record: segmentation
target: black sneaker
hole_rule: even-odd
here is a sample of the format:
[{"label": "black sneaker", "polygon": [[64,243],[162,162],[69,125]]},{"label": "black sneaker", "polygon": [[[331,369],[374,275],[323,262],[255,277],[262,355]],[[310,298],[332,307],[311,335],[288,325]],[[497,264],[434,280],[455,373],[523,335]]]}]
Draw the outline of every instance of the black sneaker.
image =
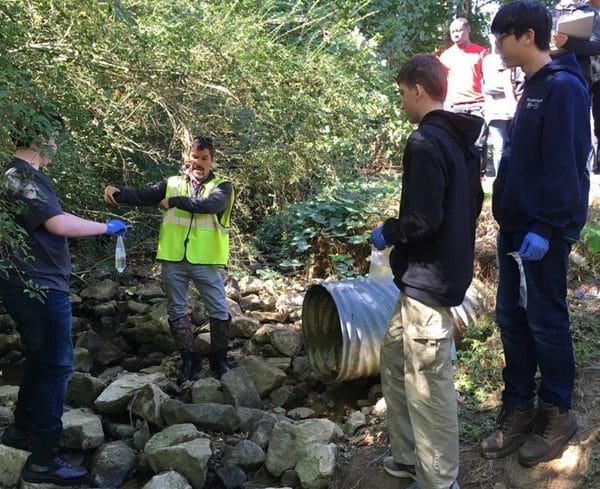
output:
[{"label": "black sneaker", "polygon": [[28,433],[24,432],[20,430],[12,423],[4,432],[0,440],[3,445],[26,451],[31,451],[31,446],[30,439]]},{"label": "black sneaker", "polygon": [[32,456],[29,457],[23,469],[21,476],[23,481],[33,483],[47,483],[64,486],[72,486],[87,485],[89,482],[89,477],[86,469],[82,467],[78,467],[73,465],[60,455],[57,454],[49,460],[43,462],[34,460]]},{"label": "black sneaker", "polygon": [[395,477],[400,478],[409,478],[416,481],[416,470],[414,465],[408,465],[402,464],[395,462],[392,456],[388,456],[383,459],[383,467],[386,472]]}]

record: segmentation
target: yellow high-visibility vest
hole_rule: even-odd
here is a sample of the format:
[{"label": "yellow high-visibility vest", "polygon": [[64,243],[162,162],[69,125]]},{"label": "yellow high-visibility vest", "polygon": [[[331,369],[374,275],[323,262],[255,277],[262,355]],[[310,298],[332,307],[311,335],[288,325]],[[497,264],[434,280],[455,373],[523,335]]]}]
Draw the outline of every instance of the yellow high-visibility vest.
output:
[{"label": "yellow high-visibility vest", "polygon": [[[228,205],[220,219],[216,214],[193,213],[176,208],[172,208],[164,212],[159,234],[157,260],[178,262],[184,259],[193,264],[216,265],[226,265],[229,257],[229,233],[231,213],[234,201],[233,190]],[[192,196],[192,186],[187,176],[174,176],[167,179],[166,198],[178,196]],[[198,198],[206,198],[213,189],[228,180],[217,178],[213,178],[204,185]]]}]

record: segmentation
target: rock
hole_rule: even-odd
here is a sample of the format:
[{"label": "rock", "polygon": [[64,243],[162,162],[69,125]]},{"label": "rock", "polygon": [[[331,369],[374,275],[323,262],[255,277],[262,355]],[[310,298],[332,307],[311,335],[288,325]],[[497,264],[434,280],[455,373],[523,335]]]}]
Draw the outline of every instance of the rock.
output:
[{"label": "rock", "polygon": [[114,364],[118,362],[122,357],[123,359],[124,354],[119,348],[111,343],[106,342],[101,346],[99,350],[94,357],[95,362],[99,364],[104,366]]},{"label": "rock", "polygon": [[291,367],[292,363],[292,359],[288,357],[275,356],[271,357],[264,358],[265,362],[270,365],[278,368],[287,374],[290,372]]},{"label": "rock", "polygon": [[301,381],[306,381],[312,376],[312,371],[307,356],[296,356],[292,362],[292,375]]},{"label": "rock", "polygon": [[362,412],[358,411],[353,411],[348,417],[345,422],[342,428],[345,434],[350,435],[354,434],[355,431],[366,424],[366,416]]},{"label": "rock", "polygon": [[247,477],[243,469],[236,465],[227,464],[216,469],[216,473],[223,486],[227,489],[234,489],[239,487],[247,481]]},{"label": "rock", "polygon": [[240,358],[239,362],[244,368],[255,385],[260,397],[266,396],[279,387],[287,380],[287,375],[280,369],[271,365],[258,356],[248,356]]},{"label": "rock", "polygon": [[241,367],[237,367],[230,370],[221,376],[221,382],[225,401],[236,407],[247,407],[259,409],[263,407],[261,399],[255,385],[245,368]]},{"label": "rock", "polygon": [[265,306],[257,294],[249,294],[242,297],[240,301],[240,306],[242,310],[247,311],[255,311],[260,310],[265,308]]},{"label": "rock", "polygon": [[97,378],[101,380],[108,385],[115,381],[118,377],[124,373],[123,367],[118,366],[114,366],[106,369],[101,372],[97,377]]},{"label": "rock", "polygon": [[190,483],[194,489],[203,489],[208,470],[208,463],[212,453],[209,440],[205,438],[197,438],[190,441],[167,447],[160,448],[148,453],[148,459],[152,468],[156,472],[161,472],[167,470],[174,470],[184,476]]},{"label": "rock", "polygon": [[291,293],[293,294],[284,293],[280,294],[276,301],[275,309],[280,312],[290,315],[297,311],[301,310],[304,299],[304,292],[300,293]]},{"label": "rock", "polygon": [[291,410],[287,412],[287,416],[292,419],[297,420],[301,420],[311,418],[315,416],[315,410],[305,407],[299,407]]},{"label": "rock", "polygon": [[151,436],[148,422],[138,420],[136,423],[136,429],[133,435],[133,448],[139,452],[143,451]]},{"label": "rock", "polygon": [[106,387],[106,384],[88,373],[74,372],[69,383],[65,400],[66,404],[73,407],[92,407],[95,400]]},{"label": "rock", "polygon": [[120,331],[124,338],[133,343],[139,344],[152,343],[157,335],[170,335],[170,330],[166,324],[158,320],[144,318],[140,318],[139,321],[131,318],[127,321],[129,322],[134,321],[134,326],[126,328]]},{"label": "rock", "polygon": [[[257,320],[262,323],[282,323],[286,322],[287,318],[286,314],[280,312],[264,311],[251,311],[251,316]],[[272,304],[268,304],[271,309],[272,309]]]},{"label": "rock", "polygon": [[256,294],[262,291],[265,287],[265,283],[261,280],[256,277],[249,276],[245,276],[240,279],[238,284],[239,288],[239,292],[243,295]]},{"label": "rock", "polygon": [[184,477],[176,471],[168,471],[155,476],[147,483],[141,489],[192,489],[192,488]]},{"label": "rock", "polygon": [[275,416],[265,413],[255,424],[250,434],[249,439],[253,442],[264,449],[268,447],[272,433],[274,427],[277,422],[277,418]]},{"label": "rock", "polygon": [[240,426],[240,420],[235,409],[231,405],[212,403],[185,404],[176,400],[169,400],[163,404],[161,411],[163,419],[170,425],[185,423],[192,423],[200,429],[212,431],[221,431],[227,433],[234,433]]},{"label": "rock", "polygon": [[170,397],[154,384],[147,384],[134,395],[129,405],[129,409],[131,413],[145,420],[154,424],[155,426],[162,427],[164,423],[161,416],[161,408],[164,403],[170,400]]},{"label": "rock", "polygon": [[84,317],[80,317],[74,316],[72,318],[72,332],[75,333],[80,333],[84,331],[89,328],[89,322],[88,318]]},{"label": "rock", "polygon": [[116,283],[109,279],[105,279],[90,286],[81,291],[80,296],[85,299],[92,299],[98,301],[107,301],[118,298],[119,292],[119,288]]},{"label": "rock", "polygon": [[114,316],[117,311],[117,306],[116,301],[113,300],[99,304],[94,307],[94,315],[98,317]]},{"label": "rock", "polygon": [[285,356],[292,357],[296,355],[302,346],[302,337],[300,332],[290,326],[279,324],[270,324],[262,326],[253,337],[253,341],[264,344],[269,342],[277,351]]},{"label": "rock", "polygon": [[266,458],[265,453],[261,447],[255,443],[249,440],[242,440],[229,450],[223,458],[223,463],[236,465],[246,469],[257,469],[265,462]]},{"label": "rock", "polygon": [[159,385],[169,383],[164,374],[160,373],[151,374],[131,373],[125,373],[119,377],[106,388],[94,402],[94,408],[100,413],[104,414],[117,413],[126,409],[133,396],[147,384],[151,383]]},{"label": "rock", "polygon": [[132,295],[136,297],[141,302],[145,302],[155,298],[161,298],[165,297],[164,292],[160,285],[154,284],[147,284],[137,288]]},{"label": "rock", "polygon": [[[241,295],[236,290],[237,294],[234,294],[234,297],[227,296],[226,299],[227,305],[231,316],[234,318],[242,315],[243,313],[239,305],[239,301],[241,300]],[[226,291],[227,294],[227,288]]]},{"label": "rock", "polygon": [[231,329],[232,336],[246,338],[252,338],[254,335],[261,327],[260,321],[252,317],[241,315],[232,318]]},{"label": "rock", "polygon": [[139,302],[137,302],[133,300],[128,300],[127,303],[127,309],[134,314],[144,314],[150,311],[151,307],[147,304]]},{"label": "rock", "polygon": [[2,429],[8,426],[14,422],[14,416],[13,412],[10,408],[2,406],[0,406],[0,429]]},{"label": "rock", "polygon": [[203,402],[224,404],[225,403],[221,384],[219,380],[212,378],[205,378],[197,381],[193,383],[191,388],[192,402],[195,403],[201,403]]},{"label": "rock", "polygon": [[110,439],[121,440],[131,439],[136,431],[136,428],[130,424],[123,423],[105,422],[104,426],[106,430],[107,434]]},{"label": "rock", "polygon": [[144,448],[144,452],[147,456],[152,452],[163,448],[187,442],[197,438],[208,437],[205,433],[198,431],[194,425],[190,423],[184,423],[180,424],[176,424],[167,427],[150,438]]},{"label": "rock", "polygon": [[270,473],[278,477],[286,470],[295,468],[298,462],[313,452],[315,445],[326,445],[343,436],[343,432],[339,426],[326,419],[310,419],[293,424],[282,420],[276,424],[272,433],[267,454],[266,467]]},{"label": "rock", "polygon": [[382,385],[380,384],[376,384],[372,386],[371,386],[368,392],[368,397],[371,401],[376,402],[383,397],[383,392]]},{"label": "rock", "polygon": [[297,473],[295,470],[286,470],[281,477],[281,484],[284,486],[288,486],[292,488],[297,488],[301,487],[301,483]]},{"label": "rock", "polygon": [[22,350],[22,346],[19,334],[15,332],[10,334],[0,334],[0,355],[4,355],[13,350]]},{"label": "rock", "polygon": [[195,351],[200,355],[210,355],[211,351],[210,333],[201,333],[196,336],[195,341]]},{"label": "rock", "polygon": [[15,403],[18,397],[19,390],[19,386],[7,385],[2,385],[0,388],[0,405],[6,405],[10,403]]},{"label": "rock", "polygon": [[[268,413],[262,409],[258,409],[242,407],[238,407],[236,411],[240,419],[240,427],[241,431],[247,432],[251,432],[254,428],[255,424],[265,415],[268,415]],[[274,419],[276,417],[272,416]]]},{"label": "rock", "polygon": [[90,409],[85,408],[66,410],[62,416],[63,428],[62,436],[60,442],[63,447],[81,450],[87,450],[100,447],[104,442],[104,434],[100,417],[94,414]]},{"label": "rock", "polygon": [[91,475],[93,483],[100,487],[122,487],[125,481],[130,478],[137,464],[137,456],[134,450],[129,447],[122,441],[116,441],[103,445],[96,453],[92,465]]},{"label": "rock", "polygon": [[80,347],[76,347],[74,350],[74,363],[73,367],[75,372],[89,373],[93,366],[93,359],[91,353],[87,349]]},{"label": "rock", "polygon": [[267,452],[266,465],[268,472],[277,477],[282,476],[283,472],[289,469],[294,469],[300,457],[300,453],[299,446],[295,443],[298,436],[298,430],[292,423],[282,422],[277,422],[274,427],[269,445],[269,448]]},{"label": "rock", "polygon": [[315,446],[296,466],[296,471],[304,489],[327,489],[330,485],[332,479],[336,468],[337,446],[333,444]]},{"label": "rock", "polygon": [[381,397],[376,403],[373,407],[371,411],[371,414],[377,417],[382,419],[386,417],[387,407],[386,403],[385,398]]},{"label": "rock", "polygon": [[270,401],[273,406],[282,407],[291,407],[295,403],[296,399],[294,389],[290,386],[285,385],[277,389],[272,392],[269,398]]},{"label": "rock", "polygon": [[0,465],[0,487],[5,488],[15,487],[19,482],[22,469],[30,453],[0,444],[0,460],[2,461]]},{"label": "rock", "polygon": [[83,348],[89,351],[93,358],[97,355],[104,343],[104,342],[100,336],[92,330],[88,330],[79,335],[75,343],[75,347],[79,348]]}]

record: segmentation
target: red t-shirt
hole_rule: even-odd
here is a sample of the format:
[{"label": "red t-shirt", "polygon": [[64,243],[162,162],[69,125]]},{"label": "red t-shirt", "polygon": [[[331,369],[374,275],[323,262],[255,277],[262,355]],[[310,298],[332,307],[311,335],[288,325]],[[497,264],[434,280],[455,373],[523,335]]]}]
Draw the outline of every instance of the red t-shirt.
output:
[{"label": "red t-shirt", "polygon": [[455,104],[479,102],[483,101],[482,86],[482,61],[487,51],[484,47],[471,42],[467,48],[459,48],[457,44],[454,44],[440,55],[440,61],[448,68],[448,91],[445,103],[448,106]]}]

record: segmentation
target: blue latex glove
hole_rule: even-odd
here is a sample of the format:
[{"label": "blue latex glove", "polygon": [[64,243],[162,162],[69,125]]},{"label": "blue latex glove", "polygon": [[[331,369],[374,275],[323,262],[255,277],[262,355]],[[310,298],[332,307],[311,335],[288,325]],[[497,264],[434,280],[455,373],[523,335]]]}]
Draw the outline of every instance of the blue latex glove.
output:
[{"label": "blue latex glove", "polygon": [[384,237],[382,233],[383,225],[380,225],[374,229],[371,234],[371,240],[373,245],[376,249],[381,251],[386,248],[388,244]]},{"label": "blue latex glove", "polygon": [[106,223],[107,227],[106,234],[111,235],[115,235],[124,236],[127,231],[127,225],[123,221],[116,219],[112,219]]},{"label": "blue latex glove", "polygon": [[542,259],[548,250],[549,246],[549,241],[537,234],[532,232],[528,232],[525,237],[519,250],[518,253],[523,261],[537,261]]}]

